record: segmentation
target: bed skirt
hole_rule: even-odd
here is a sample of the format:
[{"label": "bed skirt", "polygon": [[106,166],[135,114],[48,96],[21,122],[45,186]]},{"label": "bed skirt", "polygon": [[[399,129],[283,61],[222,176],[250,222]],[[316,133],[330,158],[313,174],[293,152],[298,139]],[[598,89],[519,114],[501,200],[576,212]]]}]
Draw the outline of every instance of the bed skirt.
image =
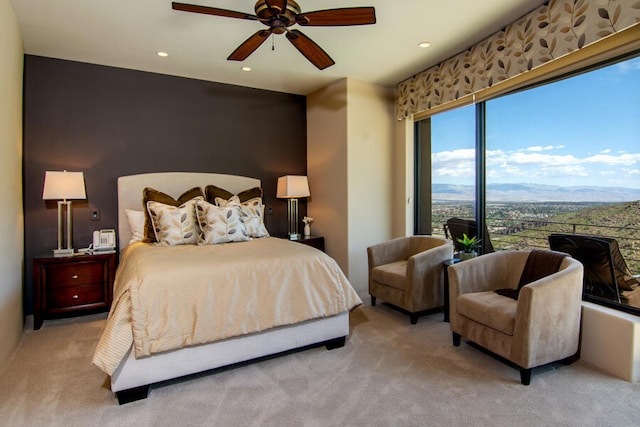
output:
[{"label": "bed skirt", "polygon": [[145,398],[150,385],[156,383],[247,361],[299,348],[343,338],[349,335],[349,312],[344,312],[333,316],[312,320],[284,327],[280,327],[257,333],[238,337],[203,345],[190,347],[136,359],[131,349],[111,378],[111,390],[117,393],[120,403]]}]

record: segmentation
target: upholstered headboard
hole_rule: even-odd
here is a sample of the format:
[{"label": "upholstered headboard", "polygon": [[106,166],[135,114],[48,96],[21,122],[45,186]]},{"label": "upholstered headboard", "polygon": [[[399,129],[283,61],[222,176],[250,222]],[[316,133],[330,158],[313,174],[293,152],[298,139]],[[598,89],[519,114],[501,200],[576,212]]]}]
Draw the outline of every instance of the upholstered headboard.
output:
[{"label": "upholstered headboard", "polygon": [[131,234],[125,209],[143,210],[142,199],[143,189],[148,186],[176,198],[185,191],[196,186],[204,188],[208,185],[215,185],[236,194],[244,190],[262,185],[259,179],[234,175],[210,173],[176,172],[166,172],[162,173],[150,173],[119,177],[117,182],[118,194],[118,234],[120,251],[128,245],[131,238]]}]

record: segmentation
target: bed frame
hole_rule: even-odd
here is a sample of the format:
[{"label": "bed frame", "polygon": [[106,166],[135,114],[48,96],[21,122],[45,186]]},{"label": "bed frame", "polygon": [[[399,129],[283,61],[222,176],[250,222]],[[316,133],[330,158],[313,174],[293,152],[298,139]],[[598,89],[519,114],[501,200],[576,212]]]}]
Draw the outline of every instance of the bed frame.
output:
[{"label": "bed frame", "polygon": [[[111,377],[111,390],[116,393],[120,404],[147,398],[151,385],[165,381],[234,365],[302,348],[326,345],[329,350],[344,346],[346,337],[349,333],[349,316],[347,311],[327,318],[318,319],[207,344],[158,354],[143,358],[136,359],[131,349]],[[204,173],[171,172],[123,176],[118,179],[118,233],[120,250],[124,249],[130,240],[130,232],[125,209],[142,210],[142,192],[145,187],[150,187],[176,197],[192,187],[213,184],[236,194],[244,190],[262,185],[258,179],[233,175]]]}]

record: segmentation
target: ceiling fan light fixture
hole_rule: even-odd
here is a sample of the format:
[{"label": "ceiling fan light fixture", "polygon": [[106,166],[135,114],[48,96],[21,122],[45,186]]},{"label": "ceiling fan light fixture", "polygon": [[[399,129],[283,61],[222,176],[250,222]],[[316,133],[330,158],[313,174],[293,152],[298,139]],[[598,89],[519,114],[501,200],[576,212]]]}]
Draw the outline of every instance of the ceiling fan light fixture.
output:
[{"label": "ceiling fan light fixture", "polygon": [[244,72],[251,72],[252,70],[252,68],[247,66],[243,66],[242,68],[241,66],[241,70]]}]

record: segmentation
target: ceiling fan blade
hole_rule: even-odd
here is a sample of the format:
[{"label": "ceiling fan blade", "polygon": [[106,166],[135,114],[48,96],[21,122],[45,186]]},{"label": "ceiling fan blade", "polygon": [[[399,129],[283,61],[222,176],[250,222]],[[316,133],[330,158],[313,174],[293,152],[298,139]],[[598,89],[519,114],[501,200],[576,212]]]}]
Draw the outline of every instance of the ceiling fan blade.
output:
[{"label": "ceiling fan blade", "polygon": [[254,34],[250,37],[237,48],[227,59],[235,61],[243,61],[255,51],[269,36],[271,34],[269,30],[260,30]]},{"label": "ceiling fan blade", "polygon": [[352,8],[343,8],[323,10],[298,14],[297,19],[297,23],[302,26],[340,26],[361,25],[376,24],[375,7],[354,7]]},{"label": "ceiling fan blade", "polygon": [[198,5],[189,4],[176,2],[172,2],[172,8],[176,10],[218,16],[234,18],[253,20],[258,20],[258,17],[254,15],[246,13],[217,8]]},{"label": "ceiling fan blade", "polygon": [[298,30],[289,30],[286,34],[287,39],[312,63],[319,69],[322,70],[335,64],[331,57],[319,46],[308,37]]},{"label": "ceiling fan blade", "polygon": [[265,0],[266,3],[269,8],[274,10],[278,13],[279,13],[285,10],[287,5],[287,0]]}]

